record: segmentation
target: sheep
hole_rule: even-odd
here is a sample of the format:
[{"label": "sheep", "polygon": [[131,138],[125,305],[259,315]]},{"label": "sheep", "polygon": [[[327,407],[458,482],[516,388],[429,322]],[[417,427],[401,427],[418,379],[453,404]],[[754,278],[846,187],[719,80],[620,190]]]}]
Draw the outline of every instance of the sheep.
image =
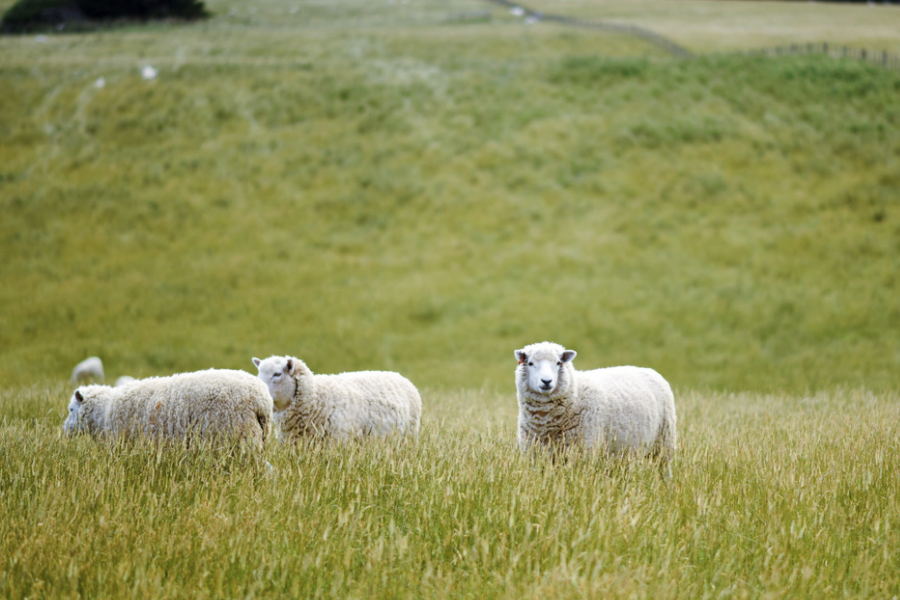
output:
[{"label": "sheep", "polygon": [[104,382],[104,377],[103,366],[100,358],[93,356],[82,361],[73,369],[70,383],[75,384],[91,381]]},{"label": "sheep", "polygon": [[518,442],[521,451],[525,452],[534,447],[552,447],[558,450],[576,448],[618,456],[650,456],[658,459],[661,471],[667,473],[667,465],[676,448],[676,417],[673,392],[665,379],[652,369],[629,366],[612,367],[587,371],[577,371],[572,363],[577,353],[553,342],[542,342],[514,351],[518,363],[515,374],[519,409],[518,424]]},{"label": "sheep", "polygon": [[76,389],[69,403],[69,414],[63,425],[66,434],[89,433],[93,438],[115,437],[134,438],[143,436],[157,440],[182,441],[189,445],[193,439],[214,442],[242,442],[256,449],[262,449],[270,432],[274,406],[267,389],[256,377],[244,371],[211,369],[204,371],[143,379],[121,387],[94,385],[82,386]]},{"label": "sheep", "polygon": [[343,441],[368,436],[386,436],[392,433],[418,435],[422,407],[420,394],[409,380],[397,373],[376,371],[351,372],[334,375],[315,375],[303,361],[289,356],[273,356],[263,360],[252,358],[259,371],[259,378],[267,385],[275,407],[276,431],[284,442],[297,441],[306,437],[331,438]]}]

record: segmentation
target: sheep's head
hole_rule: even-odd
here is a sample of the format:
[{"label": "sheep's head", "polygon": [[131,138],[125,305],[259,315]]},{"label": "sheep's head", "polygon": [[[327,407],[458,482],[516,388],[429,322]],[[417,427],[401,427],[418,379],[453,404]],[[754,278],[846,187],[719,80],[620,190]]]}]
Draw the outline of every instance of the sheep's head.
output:
[{"label": "sheep's head", "polygon": [[567,350],[561,345],[549,342],[544,342],[537,344],[532,344],[514,352],[518,363],[516,374],[517,388],[522,391],[527,391],[537,395],[549,398],[565,393],[568,389],[571,382],[574,368],[571,364],[577,353],[573,350]]},{"label": "sheep's head", "polygon": [[310,391],[313,385],[312,373],[303,361],[292,357],[284,356],[273,356],[263,360],[252,358],[259,371],[258,378],[267,385],[276,411],[281,411],[288,407],[299,390],[301,394]]},{"label": "sheep's head", "polygon": [[83,418],[83,414],[82,410],[86,397],[85,395],[86,391],[84,388],[77,388],[70,400],[68,409],[69,413],[63,425],[63,430],[66,435],[74,435],[74,434],[88,431],[88,427]]}]

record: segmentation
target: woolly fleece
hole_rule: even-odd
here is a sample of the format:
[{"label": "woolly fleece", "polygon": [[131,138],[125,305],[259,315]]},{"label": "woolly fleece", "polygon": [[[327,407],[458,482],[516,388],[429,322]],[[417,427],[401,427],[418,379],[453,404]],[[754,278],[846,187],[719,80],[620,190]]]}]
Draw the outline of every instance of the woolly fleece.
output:
[{"label": "woolly fleece", "polygon": [[99,357],[94,356],[86,359],[74,367],[69,383],[77,384],[93,381],[104,382],[104,374],[102,362]]},{"label": "woolly fleece", "polygon": [[88,432],[94,437],[109,435],[133,437],[145,435],[149,437],[177,440],[201,439],[222,442],[242,441],[257,449],[262,449],[270,432],[273,413],[273,404],[265,385],[252,375],[242,370],[211,370],[138,380],[119,388],[97,385],[82,386],[75,391],[70,402],[69,415],[64,424],[65,433]]},{"label": "woolly fleece", "polygon": [[345,373],[334,375],[315,375],[302,360],[287,356],[273,356],[263,360],[254,357],[253,361],[259,370],[259,377],[268,387],[274,402],[276,427],[283,441],[294,441],[304,437],[330,437],[342,440],[366,436],[384,436],[394,433],[418,435],[422,407],[421,398],[416,388],[408,379],[394,372],[369,371]]},{"label": "woolly fleece", "polygon": [[[535,444],[558,447],[561,451],[576,446],[617,455],[650,455],[659,458],[664,466],[676,450],[676,417],[673,393],[667,381],[653,369],[626,366],[605,368],[588,371],[577,371],[571,363],[576,353],[550,341],[527,346],[515,353],[519,362],[516,372],[517,397],[519,406],[518,441],[523,453]],[[543,367],[539,376],[533,375]],[[552,389],[541,389],[548,384]]]}]

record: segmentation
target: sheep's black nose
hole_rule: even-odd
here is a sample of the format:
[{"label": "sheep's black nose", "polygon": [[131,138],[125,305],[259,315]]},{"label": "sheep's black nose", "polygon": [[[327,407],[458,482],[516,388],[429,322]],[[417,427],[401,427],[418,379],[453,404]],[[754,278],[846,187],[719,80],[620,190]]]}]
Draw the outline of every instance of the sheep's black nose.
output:
[{"label": "sheep's black nose", "polygon": [[553,380],[545,379],[541,379],[541,380],[544,385],[544,386],[549,387],[552,381]]}]

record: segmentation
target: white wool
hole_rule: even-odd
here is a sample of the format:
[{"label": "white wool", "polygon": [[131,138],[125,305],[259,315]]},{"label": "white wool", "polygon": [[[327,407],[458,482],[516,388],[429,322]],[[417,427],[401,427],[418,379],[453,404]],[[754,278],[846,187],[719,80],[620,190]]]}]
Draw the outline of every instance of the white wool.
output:
[{"label": "white wool", "polygon": [[204,439],[224,442],[242,441],[261,449],[270,431],[273,411],[272,402],[267,389],[256,377],[242,371],[210,370],[137,380],[121,387],[93,385],[79,387],[72,396],[64,429],[67,434],[85,432],[95,437],[114,436],[162,438],[176,440]]},{"label": "white wool", "polygon": [[285,442],[309,436],[338,438],[342,440],[365,436],[384,436],[394,433],[417,435],[422,411],[421,397],[413,384],[398,373],[374,371],[353,372],[334,375],[316,375],[299,359],[287,356],[273,356],[263,360],[254,357],[253,361],[259,370],[259,378],[267,385],[275,406],[275,419],[280,435]]},{"label": "white wool", "polygon": [[84,360],[74,367],[70,381],[70,383],[76,384],[88,381],[94,381],[103,382],[104,378],[103,366],[100,358],[93,356]]},{"label": "white wool", "polygon": [[120,387],[128,384],[138,380],[136,378],[129,376],[121,376],[115,381],[114,387]]},{"label": "white wool", "polygon": [[629,366],[614,367],[578,372],[572,363],[577,353],[549,341],[527,346],[515,352],[518,363],[516,374],[517,397],[519,406],[518,441],[523,452],[534,446],[553,446],[563,450],[575,447],[617,455],[650,455],[658,458],[664,466],[676,449],[676,418],[673,392],[665,379],[652,369]]}]

